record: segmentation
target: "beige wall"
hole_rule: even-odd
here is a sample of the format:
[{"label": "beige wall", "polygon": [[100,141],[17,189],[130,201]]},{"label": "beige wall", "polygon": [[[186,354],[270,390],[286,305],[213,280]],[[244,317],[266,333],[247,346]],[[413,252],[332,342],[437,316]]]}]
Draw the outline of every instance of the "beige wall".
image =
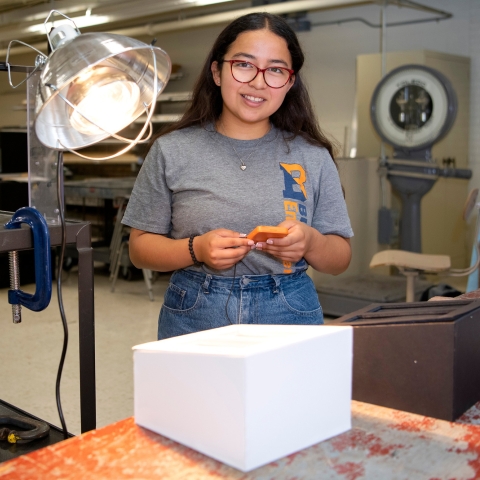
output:
[{"label": "beige wall", "polygon": [[[340,25],[313,26],[311,31],[298,33],[306,54],[304,74],[322,128],[339,142],[340,152],[350,151],[356,92],[356,60],[358,56],[378,53],[380,45],[380,31],[357,21]],[[397,27],[387,29],[387,51],[418,51],[427,50],[469,57],[472,51],[479,58],[471,65],[475,76],[470,83],[476,87],[471,94],[480,97],[480,53],[471,38],[479,31],[480,11],[478,0],[422,0],[422,3],[453,13],[452,20]],[[190,90],[212,43],[223,26],[217,26],[200,29],[157,35],[157,44],[168,52],[173,62],[181,65],[184,73],[184,78],[169,83],[166,91],[181,91]],[[25,124],[25,114],[13,108],[20,106],[24,95],[24,90],[13,91],[8,85],[7,77],[4,73],[0,78],[0,126]],[[309,17],[313,24],[355,17],[362,17],[373,23],[379,23],[380,10],[377,4],[362,7],[338,9],[311,13]],[[417,12],[390,6],[387,10],[387,21],[400,21],[429,16]],[[350,212],[357,237],[371,238],[372,232],[365,236],[360,230],[365,223],[363,210],[368,206],[364,205]],[[364,202],[360,187],[368,188],[361,183],[349,182],[346,186],[347,203],[356,198],[355,202]],[[463,162],[475,155],[479,158],[480,148],[468,153],[468,140],[453,146],[456,150],[455,156]],[[371,194],[372,201],[368,200],[369,216],[367,223],[373,225],[376,221],[375,195]],[[359,266],[364,263],[365,257],[359,260],[357,255],[364,255],[363,247],[357,246],[353,265]],[[12,58],[12,63],[32,64],[33,56],[28,59],[24,56]],[[470,125],[475,124],[480,132],[480,107],[473,110],[474,120]],[[375,178],[369,178],[369,185],[375,184]],[[450,233],[441,229],[439,235]],[[144,41],[150,42],[152,38],[143,38]],[[342,145],[346,137],[348,145]],[[352,164],[352,172],[358,167]],[[371,128],[367,123],[365,128]]]}]

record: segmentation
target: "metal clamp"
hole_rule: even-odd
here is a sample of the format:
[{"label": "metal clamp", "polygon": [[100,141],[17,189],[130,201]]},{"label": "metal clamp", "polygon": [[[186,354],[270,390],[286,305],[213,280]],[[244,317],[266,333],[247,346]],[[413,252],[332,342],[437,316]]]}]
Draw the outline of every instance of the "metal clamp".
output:
[{"label": "metal clamp", "polygon": [[18,431],[7,427],[0,428],[0,440],[6,440],[10,443],[15,444],[15,443],[22,444],[45,437],[49,432],[50,428],[48,424],[42,421],[32,419],[24,416],[11,414],[13,415],[0,415],[0,425],[8,425],[18,427],[22,430]]},{"label": "metal clamp", "polygon": [[6,229],[13,229],[20,228],[22,223],[28,224],[32,228],[33,241],[35,256],[35,270],[36,290],[33,295],[24,292],[17,287],[8,291],[8,300],[11,305],[22,305],[31,310],[36,311],[42,311],[49,305],[52,292],[52,279],[51,260],[50,237],[48,227],[44,218],[38,210],[30,207],[23,207],[16,211],[12,218],[5,226]]}]

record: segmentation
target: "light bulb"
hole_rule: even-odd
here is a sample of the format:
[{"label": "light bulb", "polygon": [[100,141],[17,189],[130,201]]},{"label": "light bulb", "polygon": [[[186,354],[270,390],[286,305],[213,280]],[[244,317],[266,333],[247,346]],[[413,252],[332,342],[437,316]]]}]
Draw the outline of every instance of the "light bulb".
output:
[{"label": "light bulb", "polygon": [[134,118],[134,114],[138,108],[140,97],[140,89],[134,81],[119,80],[101,85],[93,85],[88,91],[80,102],[76,105],[77,109],[71,111],[70,118],[70,122],[73,128],[86,135],[100,135],[104,133],[102,128],[108,132],[116,133],[130,124]]}]

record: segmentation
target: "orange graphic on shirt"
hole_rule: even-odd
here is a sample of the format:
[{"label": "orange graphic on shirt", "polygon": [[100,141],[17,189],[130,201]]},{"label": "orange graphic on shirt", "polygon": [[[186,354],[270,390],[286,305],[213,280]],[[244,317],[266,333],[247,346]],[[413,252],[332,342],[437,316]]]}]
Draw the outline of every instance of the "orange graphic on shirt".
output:
[{"label": "orange graphic on shirt", "polygon": [[[284,174],[285,188],[283,192],[284,202],[284,210],[286,220],[295,220],[306,221],[306,217],[303,218],[304,212],[306,215],[306,207],[298,202],[304,202],[307,198],[307,192],[305,187],[306,177],[305,169],[299,164],[289,164],[280,162],[280,167]],[[288,261],[283,261],[284,273],[288,274],[293,272],[292,262]]]},{"label": "orange graphic on shirt", "polygon": [[[284,200],[284,204],[285,218],[288,220],[297,220],[298,206],[296,202],[288,200]],[[287,274],[293,272],[292,267],[292,262],[288,261],[283,261],[284,273]]]}]

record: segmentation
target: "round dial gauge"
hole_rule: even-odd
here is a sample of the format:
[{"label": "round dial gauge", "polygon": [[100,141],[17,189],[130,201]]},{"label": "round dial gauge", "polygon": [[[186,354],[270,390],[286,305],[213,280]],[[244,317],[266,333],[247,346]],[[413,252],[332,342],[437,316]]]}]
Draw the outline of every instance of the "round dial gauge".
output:
[{"label": "round dial gauge", "polygon": [[429,147],[446,134],[453,124],[456,115],[457,105],[455,93],[449,81],[440,72],[421,65],[405,65],[392,71],[382,79],[375,89],[371,103],[371,116],[373,124],[377,132],[384,141],[398,148],[409,150],[416,150]]}]

